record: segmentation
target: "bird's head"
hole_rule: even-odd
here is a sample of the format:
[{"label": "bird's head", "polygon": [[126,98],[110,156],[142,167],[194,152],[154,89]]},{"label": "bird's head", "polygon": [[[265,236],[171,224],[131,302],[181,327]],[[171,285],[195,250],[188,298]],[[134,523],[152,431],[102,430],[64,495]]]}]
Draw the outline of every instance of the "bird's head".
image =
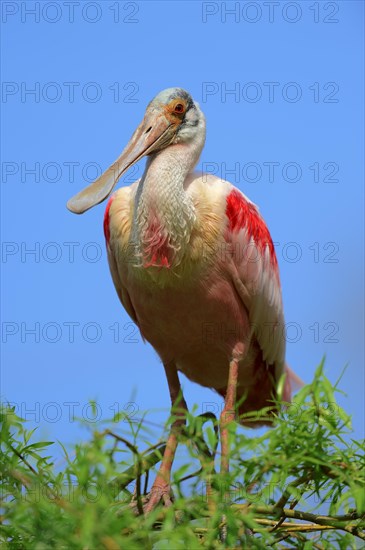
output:
[{"label": "bird's head", "polygon": [[198,105],[186,91],[180,88],[169,88],[160,92],[148,105],[143,119],[120,156],[97,180],[69,200],[66,207],[71,211],[80,214],[98,204],[107,198],[120,178],[126,171],[143,157],[160,151],[170,145],[188,143],[197,139],[201,136],[205,137],[205,119]]},{"label": "bird's head", "polygon": [[149,104],[147,107],[144,121],[154,119],[161,119],[166,126],[169,140],[168,144],[188,142],[195,139],[197,135],[205,125],[205,119],[197,103],[195,103],[189,93],[180,88],[169,88],[159,93]]}]

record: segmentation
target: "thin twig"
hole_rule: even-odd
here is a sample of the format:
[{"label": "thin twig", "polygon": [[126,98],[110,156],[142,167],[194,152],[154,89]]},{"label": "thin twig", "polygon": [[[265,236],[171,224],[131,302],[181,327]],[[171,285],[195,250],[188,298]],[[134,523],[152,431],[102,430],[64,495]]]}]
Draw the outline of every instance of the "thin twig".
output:
[{"label": "thin twig", "polygon": [[[285,522],[285,517],[283,522],[280,527],[282,529],[296,529],[300,530],[301,528],[317,530],[333,529],[336,527],[314,524],[309,524],[289,522]],[[276,520],[271,520],[263,518],[254,518],[254,522],[264,525],[272,526],[277,524]]]},{"label": "thin twig", "polygon": [[[360,531],[358,525],[343,525],[342,522],[347,520],[342,519],[339,521],[336,517],[317,515],[312,513],[288,509],[289,508],[285,508],[280,512],[287,518],[293,518],[311,522],[320,525],[329,526],[348,532],[357,537],[365,541],[365,532]],[[259,507],[255,507],[251,506],[250,509],[255,513],[265,515],[269,515],[277,513],[275,506]],[[238,507],[243,505],[235,505]]]},{"label": "thin twig", "polygon": [[142,473],[141,456],[136,446],[131,443],[126,439],[122,437],[108,429],[104,433],[113,437],[118,441],[121,442],[127,446],[129,450],[131,450],[137,459],[136,470],[136,494],[137,508],[140,515],[144,514],[142,501],[141,488],[141,477]]},{"label": "thin twig", "polygon": [[21,453],[15,448],[10,444],[11,445],[9,445],[11,449],[21,460],[32,472],[34,474],[38,476],[38,473],[33,467]]},{"label": "thin twig", "polygon": [[[140,471],[141,475],[149,470],[156,464],[161,461],[161,456],[163,456],[166,446],[166,442],[162,442],[157,445],[155,445],[147,450],[141,454],[141,459]],[[120,474],[115,477],[109,484],[112,487],[116,486],[120,491],[124,489],[135,479],[137,474],[135,465],[132,465],[125,470]]]},{"label": "thin twig", "polygon": [[289,491],[290,488],[295,488],[304,483],[305,483],[311,480],[309,472],[307,474],[290,483],[284,491],[282,495],[275,505],[276,508],[282,510],[289,499],[291,495]]},{"label": "thin twig", "polygon": [[[10,444],[8,445],[14,453],[28,468],[35,476],[40,477],[39,473],[19,451]],[[47,489],[52,496],[53,500],[58,503],[61,507],[66,508],[69,504],[63,499],[59,498],[58,494],[50,487],[48,483],[44,482]],[[16,471],[18,470],[12,470],[12,475],[17,479],[22,482],[25,487],[29,490],[31,486],[32,482],[33,481],[29,480],[21,474]]]}]

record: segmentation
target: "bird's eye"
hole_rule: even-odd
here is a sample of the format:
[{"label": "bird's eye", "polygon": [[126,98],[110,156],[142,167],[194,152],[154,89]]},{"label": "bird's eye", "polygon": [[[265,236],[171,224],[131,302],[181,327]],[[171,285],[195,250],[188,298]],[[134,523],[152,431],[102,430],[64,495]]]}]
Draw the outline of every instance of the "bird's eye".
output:
[{"label": "bird's eye", "polygon": [[184,112],[185,110],[185,108],[183,104],[179,103],[175,105],[174,110],[175,112],[180,114]]}]

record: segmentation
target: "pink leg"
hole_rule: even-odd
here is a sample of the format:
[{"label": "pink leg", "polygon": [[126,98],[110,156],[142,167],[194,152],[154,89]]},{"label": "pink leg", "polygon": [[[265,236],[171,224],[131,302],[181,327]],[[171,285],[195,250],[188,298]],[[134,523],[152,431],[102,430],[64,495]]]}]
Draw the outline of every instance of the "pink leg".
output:
[{"label": "pink leg", "polygon": [[[237,393],[238,366],[238,362],[236,359],[232,359],[229,368],[229,373],[225,398],[225,404],[222,412],[220,418],[221,455],[221,473],[223,476],[229,472],[229,436],[228,425],[235,420],[236,392]],[[227,526],[222,527],[221,536],[222,541],[225,541],[227,536]],[[224,493],[224,498],[229,499],[229,490],[227,487]],[[223,515],[222,519],[225,524],[225,515]]]},{"label": "pink leg", "polygon": [[230,363],[226,395],[225,398],[225,405],[220,417],[221,452],[221,473],[224,474],[228,473],[229,469],[229,441],[228,424],[233,421],[234,421],[235,417],[236,395],[238,374],[238,362],[236,359],[232,359]]},{"label": "pink leg", "polygon": [[144,511],[148,514],[161,500],[166,506],[171,505],[171,486],[170,482],[172,466],[178,443],[178,436],[186,422],[185,418],[187,410],[187,406],[182,394],[179,380],[175,364],[171,363],[164,365],[169,388],[172,406],[171,412],[176,418],[173,423],[167,440],[166,447],[158,473],[150,491],[148,503],[146,505]]}]

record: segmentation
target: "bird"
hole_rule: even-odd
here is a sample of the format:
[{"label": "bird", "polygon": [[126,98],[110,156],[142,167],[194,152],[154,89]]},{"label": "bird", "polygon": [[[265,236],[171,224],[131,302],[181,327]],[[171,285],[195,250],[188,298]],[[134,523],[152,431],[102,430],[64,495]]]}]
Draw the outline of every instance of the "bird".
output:
[{"label": "bird", "polygon": [[[285,328],[281,285],[275,248],[267,226],[256,205],[240,189],[215,175],[194,171],[204,146],[206,135],[205,117],[198,103],[183,88],[173,87],[161,91],[148,105],[143,119],[120,156],[97,180],[68,201],[67,209],[80,215],[109,197],[104,216],[104,232],[111,275],[120,301],[146,341],[156,350],[165,370],[174,418],[159,469],[149,494],[146,513],[160,504],[171,505],[171,470],[180,434],[185,426],[187,407],[180,384],[179,372],[195,383],[213,390],[223,397],[224,404],[219,421],[221,448],[221,473],[229,473],[229,424],[236,419],[243,425],[253,427],[272,424],[276,409],[275,401],[279,396],[285,401],[290,402],[293,386],[300,380],[285,362]],[[120,177],[143,157],[147,157],[144,173],[138,181],[111,194]]]}]

